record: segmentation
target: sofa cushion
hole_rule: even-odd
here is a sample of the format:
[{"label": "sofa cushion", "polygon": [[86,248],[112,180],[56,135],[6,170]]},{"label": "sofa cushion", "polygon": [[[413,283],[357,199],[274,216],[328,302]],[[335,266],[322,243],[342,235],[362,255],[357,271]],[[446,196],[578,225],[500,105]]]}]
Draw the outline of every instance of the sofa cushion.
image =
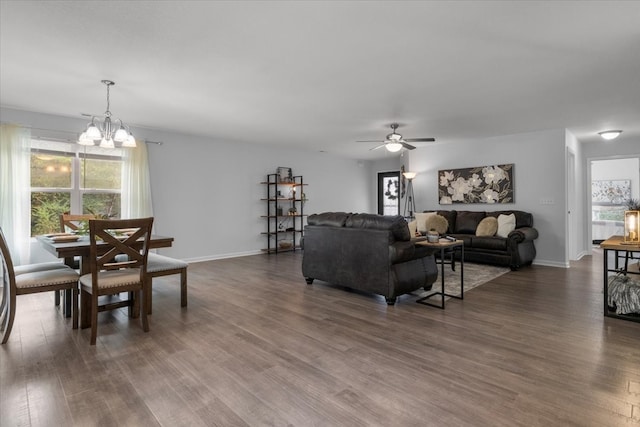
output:
[{"label": "sofa cushion", "polygon": [[509,211],[501,211],[487,212],[487,216],[492,216],[497,218],[501,214],[505,215],[514,214],[516,221],[516,228],[529,227],[533,227],[533,215],[529,212],[522,211],[516,210],[511,210]]},{"label": "sofa cushion", "polygon": [[457,211],[456,223],[454,233],[459,234],[470,234],[475,235],[478,225],[482,219],[486,216],[486,212],[464,211]]},{"label": "sofa cushion", "polygon": [[505,238],[515,229],[516,225],[516,219],[513,213],[509,215],[500,214],[497,219],[498,223],[498,228],[496,234],[497,236]]},{"label": "sofa cushion", "polygon": [[410,234],[412,237],[416,236],[417,230],[417,221],[415,220],[408,222],[408,225]]},{"label": "sofa cushion", "polygon": [[436,213],[446,218],[448,222],[448,228],[447,233],[450,234],[454,232],[455,228],[457,212],[456,210],[440,210]]},{"label": "sofa cushion", "polygon": [[391,231],[396,241],[409,241],[411,238],[408,225],[405,219],[401,215],[391,216],[386,216],[374,214],[361,213],[350,215],[345,222],[345,227],[356,228],[364,228],[382,230],[387,230]]},{"label": "sofa cushion", "polygon": [[415,213],[416,220],[417,224],[417,231],[421,233],[423,235],[425,235],[428,230],[429,230],[426,225],[427,220],[432,217],[436,215],[436,212],[427,212],[425,213]]},{"label": "sofa cushion", "polygon": [[310,225],[325,226],[344,227],[347,219],[351,214],[343,212],[324,212],[326,213],[313,214],[308,217],[308,224]]},{"label": "sofa cushion", "polygon": [[484,217],[480,222],[476,230],[476,236],[493,236],[497,233],[498,223],[497,218],[493,217]]},{"label": "sofa cushion", "polygon": [[448,222],[446,218],[440,215],[432,215],[427,218],[426,223],[426,231],[435,230],[439,234],[444,235],[447,231],[449,226]]},{"label": "sofa cushion", "polygon": [[498,251],[507,251],[507,239],[496,237],[487,236],[485,237],[475,236],[471,238],[471,243],[465,246],[471,247],[474,249],[495,250]]}]

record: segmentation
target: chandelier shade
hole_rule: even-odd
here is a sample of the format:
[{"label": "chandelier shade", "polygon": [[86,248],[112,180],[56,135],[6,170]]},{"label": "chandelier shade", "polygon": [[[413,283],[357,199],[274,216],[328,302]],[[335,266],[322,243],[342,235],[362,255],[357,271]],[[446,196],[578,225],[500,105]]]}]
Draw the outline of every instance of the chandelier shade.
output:
[{"label": "chandelier shade", "polygon": [[100,147],[107,148],[115,148],[115,143],[119,143],[121,147],[127,147],[129,148],[136,147],[136,141],[128,127],[119,119],[112,121],[110,109],[110,87],[116,84],[109,79],[100,81],[107,86],[107,104],[102,123],[98,122],[96,116],[92,116],[91,121],[80,135],[77,142],[81,145],[95,145],[98,141]]}]

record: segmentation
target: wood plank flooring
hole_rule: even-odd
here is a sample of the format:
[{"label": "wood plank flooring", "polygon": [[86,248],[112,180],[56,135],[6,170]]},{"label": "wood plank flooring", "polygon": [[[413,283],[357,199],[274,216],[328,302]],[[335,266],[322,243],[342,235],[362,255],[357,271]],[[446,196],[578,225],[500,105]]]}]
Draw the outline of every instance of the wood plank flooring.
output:
[{"label": "wood plank flooring", "polygon": [[427,426],[615,426],[640,424],[640,323],[602,317],[602,254],[595,253],[565,269],[535,266],[508,273],[465,294],[465,300],[448,300],[445,311],[414,303],[418,295],[401,296],[395,306],[388,308],[383,297],[341,289],[318,281],[308,287],[301,275],[301,252],[276,255],[261,255],[192,264],[189,268],[189,307],[180,308],[178,276],[154,279],[154,308],[149,333],[143,333],[139,320],[128,319],[125,310],[99,314],[98,345],[89,346],[89,330],[74,330],[53,304],[53,295],[19,296],[15,328],[8,343],[0,347],[0,426]]}]

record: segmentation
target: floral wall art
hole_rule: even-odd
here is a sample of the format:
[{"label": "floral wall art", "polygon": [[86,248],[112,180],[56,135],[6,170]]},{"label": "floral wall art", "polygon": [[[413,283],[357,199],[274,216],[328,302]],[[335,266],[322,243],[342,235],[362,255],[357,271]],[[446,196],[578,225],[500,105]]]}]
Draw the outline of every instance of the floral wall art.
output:
[{"label": "floral wall art", "polygon": [[515,164],[505,164],[503,165],[483,166],[470,168],[446,170],[440,170],[438,176],[439,181],[438,185],[439,201],[440,205],[456,203],[468,204],[473,203],[514,203],[513,169]]}]

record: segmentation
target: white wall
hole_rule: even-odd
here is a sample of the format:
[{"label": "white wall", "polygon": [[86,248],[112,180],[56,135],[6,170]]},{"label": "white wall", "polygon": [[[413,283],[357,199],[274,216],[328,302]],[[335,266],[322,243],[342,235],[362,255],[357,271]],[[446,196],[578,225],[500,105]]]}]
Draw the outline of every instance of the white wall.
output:
[{"label": "white wall", "polygon": [[[161,250],[166,255],[188,260],[201,260],[256,253],[266,246],[266,237],[259,233],[266,230],[266,220],[259,217],[266,212],[265,202],[259,200],[266,197],[266,187],[258,183],[266,180],[266,174],[275,173],[277,166],[291,167],[294,175],[304,175],[305,192],[309,200],[304,207],[305,214],[335,210],[365,212],[370,208],[370,195],[371,177],[370,162],[339,158],[328,154],[302,150],[287,150],[259,145],[221,142],[205,137],[184,135],[163,131],[134,128],[135,137],[156,141],[163,141],[163,145],[148,144],[156,234],[173,236],[175,240],[173,248]],[[82,119],[68,118],[1,108],[0,117],[3,122],[11,122],[38,129],[47,129],[38,133],[60,136],[60,131],[80,132],[87,124]],[[33,262],[43,260],[42,255],[35,252]]]},{"label": "white wall", "polygon": [[[561,129],[463,141],[447,144],[441,143],[419,148],[409,152],[409,170],[419,173],[414,180],[414,188],[417,210],[440,209],[473,210],[477,211],[511,209],[527,211],[533,213],[534,225],[541,234],[536,241],[537,255],[534,263],[554,266],[565,267],[569,264],[566,258],[565,176],[565,131]],[[438,204],[438,170],[463,168],[514,163],[514,203],[492,206],[484,204],[457,204],[442,206]]]}]

